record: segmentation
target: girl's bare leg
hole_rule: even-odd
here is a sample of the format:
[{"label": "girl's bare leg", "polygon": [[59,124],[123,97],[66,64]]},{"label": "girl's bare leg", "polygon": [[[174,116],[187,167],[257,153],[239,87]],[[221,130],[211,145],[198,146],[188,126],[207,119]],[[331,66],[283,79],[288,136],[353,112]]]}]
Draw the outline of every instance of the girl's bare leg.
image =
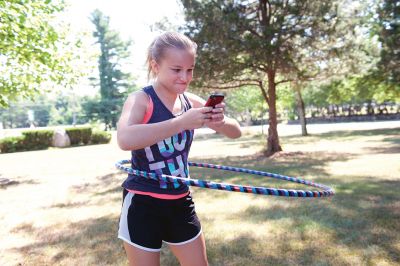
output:
[{"label": "girl's bare leg", "polygon": [[173,244],[169,244],[170,249],[177,258],[182,266],[206,266],[208,265],[205,242],[202,232],[197,238],[190,242],[183,244],[179,244],[175,245]]},{"label": "girl's bare leg", "polygon": [[133,246],[125,242],[123,244],[129,261],[129,265],[132,266],[159,266],[160,264],[160,252],[156,252],[146,251]]}]

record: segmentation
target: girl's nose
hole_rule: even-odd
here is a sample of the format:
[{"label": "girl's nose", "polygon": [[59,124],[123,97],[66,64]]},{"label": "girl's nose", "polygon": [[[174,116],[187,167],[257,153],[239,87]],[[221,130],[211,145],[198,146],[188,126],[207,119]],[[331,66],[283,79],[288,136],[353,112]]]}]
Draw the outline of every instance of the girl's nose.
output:
[{"label": "girl's nose", "polygon": [[187,73],[184,71],[182,71],[180,75],[180,78],[181,80],[186,82],[188,79],[188,73]]}]

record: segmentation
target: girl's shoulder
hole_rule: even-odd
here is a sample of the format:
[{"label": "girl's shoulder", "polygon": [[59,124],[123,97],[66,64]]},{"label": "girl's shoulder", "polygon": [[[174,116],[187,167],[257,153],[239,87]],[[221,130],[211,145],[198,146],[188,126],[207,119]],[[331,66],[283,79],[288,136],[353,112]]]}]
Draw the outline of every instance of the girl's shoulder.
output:
[{"label": "girl's shoulder", "polygon": [[125,105],[129,106],[130,108],[127,109],[135,109],[136,111],[141,110],[145,110],[147,106],[149,101],[149,97],[147,93],[142,90],[138,90],[129,94],[125,102]]},{"label": "girl's shoulder", "polygon": [[149,101],[149,97],[147,93],[142,89],[141,90],[135,91],[129,94],[127,98],[127,101],[136,101],[144,104],[145,106],[148,101]]}]

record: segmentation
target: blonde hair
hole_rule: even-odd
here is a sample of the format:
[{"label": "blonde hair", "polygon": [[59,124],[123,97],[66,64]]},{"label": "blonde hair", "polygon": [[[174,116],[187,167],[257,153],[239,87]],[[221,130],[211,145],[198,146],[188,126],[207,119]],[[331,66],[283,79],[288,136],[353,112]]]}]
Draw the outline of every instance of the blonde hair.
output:
[{"label": "blonde hair", "polygon": [[174,32],[165,32],[154,39],[148,48],[148,51],[146,63],[148,68],[148,79],[154,78],[155,74],[152,69],[151,64],[151,60],[155,60],[158,64],[164,56],[167,49],[173,48],[185,50],[192,50],[196,55],[197,48],[197,44],[190,39],[186,36],[180,33]]}]

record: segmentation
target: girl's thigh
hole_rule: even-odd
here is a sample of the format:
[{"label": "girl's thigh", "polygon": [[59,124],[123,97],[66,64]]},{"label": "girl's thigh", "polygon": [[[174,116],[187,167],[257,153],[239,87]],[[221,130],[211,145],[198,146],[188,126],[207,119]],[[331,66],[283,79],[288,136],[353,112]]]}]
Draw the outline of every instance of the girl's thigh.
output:
[{"label": "girl's thigh", "polygon": [[125,242],[123,244],[129,261],[129,265],[132,266],[159,266],[160,264],[160,252],[156,252],[146,251],[139,248],[137,248]]},{"label": "girl's thigh", "polygon": [[191,241],[183,244],[173,244],[169,243],[168,245],[173,253],[177,258],[182,266],[204,266],[208,265],[207,259],[205,241],[202,233]]}]

